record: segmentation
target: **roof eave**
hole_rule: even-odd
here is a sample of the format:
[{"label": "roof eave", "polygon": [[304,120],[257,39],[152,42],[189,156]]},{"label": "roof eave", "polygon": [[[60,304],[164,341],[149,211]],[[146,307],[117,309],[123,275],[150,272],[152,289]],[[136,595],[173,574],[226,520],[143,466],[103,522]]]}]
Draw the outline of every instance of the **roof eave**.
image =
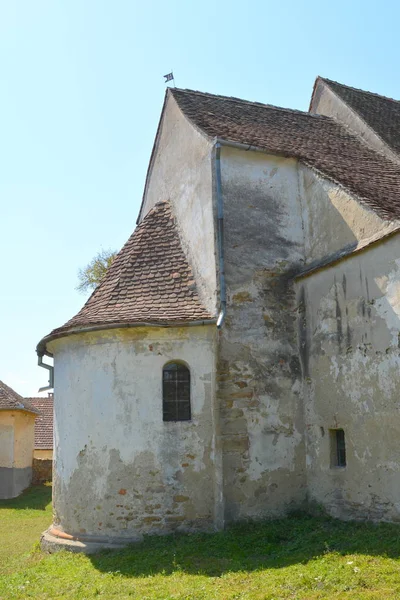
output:
[{"label": "roof eave", "polygon": [[294,277],[296,281],[312,275],[326,268],[329,268],[355,255],[365,251],[374,246],[384,242],[390,238],[400,233],[400,225],[384,233],[362,241],[356,244],[351,244],[320,260],[315,261],[297,273]]},{"label": "roof eave", "polygon": [[213,141],[223,146],[231,147],[246,151],[250,151],[259,152],[272,155],[290,159],[301,160],[301,158],[291,153],[278,152],[275,150],[250,144],[248,143],[239,142],[218,137],[215,137]]},{"label": "roof eave", "polygon": [[172,321],[143,321],[130,323],[128,322],[107,323],[69,328],[63,331],[51,333],[43,338],[37,345],[36,350],[38,356],[53,356],[47,349],[47,344],[52,341],[67,336],[113,329],[122,329],[138,327],[167,328],[215,325],[218,319],[214,318],[186,321],[182,320]]},{"label": "roof eave", "polygon": [[296,160],[303,165],[313,171],[322,178],[338,186],[364,206],[376,214],[382,219],[387,220],[397,220],[389,211],[372,206],[368,201],[368,199],[360,196],[357,192],[353,190],[336,179],[329,174],[317,168],[302,157],[298,156],[294,153],[289,153],[279,152],[270,149],[224,139],[217,137],[213,140],[223,146],[231,147],[246,151],[251,151],[278,156],[283,158]]},{"label": "roof eave", "polygon": [[38,411],[30,409],[23,407],[0,407],[0,411],[3,412],[15,412],[15,411],[28,413],[37,417],[41,416],[41,413]]}]

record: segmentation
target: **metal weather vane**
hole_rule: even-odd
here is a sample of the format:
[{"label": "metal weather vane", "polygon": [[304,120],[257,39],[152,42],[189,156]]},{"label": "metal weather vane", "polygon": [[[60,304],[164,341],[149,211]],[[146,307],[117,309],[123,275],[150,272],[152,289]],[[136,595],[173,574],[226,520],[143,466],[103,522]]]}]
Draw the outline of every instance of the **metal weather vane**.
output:
[{"label": "metal weather vane", "polygon": [[165,82],[166,83],[170,81],[174,81],[173,82],[175,88],[175,81],[174,76],[172,70],[171,72],[165,75],[164,74]]}]

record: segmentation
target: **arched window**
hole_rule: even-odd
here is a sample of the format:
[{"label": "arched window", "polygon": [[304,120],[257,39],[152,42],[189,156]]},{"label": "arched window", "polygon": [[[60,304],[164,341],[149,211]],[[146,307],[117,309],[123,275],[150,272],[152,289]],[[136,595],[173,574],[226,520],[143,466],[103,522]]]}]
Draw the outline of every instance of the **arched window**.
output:
[{"label": "arched window", "polygon": [[191,419],[190,394],[190,371],[186,366],[180,363],[170,362],[163,367],[163,421],[185,421]]}]

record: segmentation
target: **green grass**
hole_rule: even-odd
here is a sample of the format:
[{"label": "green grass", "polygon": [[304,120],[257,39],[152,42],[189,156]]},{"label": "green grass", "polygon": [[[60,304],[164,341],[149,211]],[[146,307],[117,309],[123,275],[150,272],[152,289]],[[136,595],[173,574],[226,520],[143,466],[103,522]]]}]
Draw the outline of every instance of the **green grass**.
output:
[{"label": "green grass", "polygon": [[91,557],[63,552],[47,556],[38,549],[39,535],[51,522],[49,487],[34,487],[15,501],[0,501],[0,599],[53,598],[89,599],[94,598],[200,600],[204,599],[313,600],[330,598],[360,600],[378,599],[387,600],[400,598],[400,527],[389,524],[346,523],[323,517],[297,516],[282,520],[236,525],[221,533],[148,537],[144,542],[120,551],[104,552]]},{"label": "green grass", "polygon": [[0,500],[0,576],[31,562],[32,548],[37,547],[41,532],[47,529],[52,520],[51,497],[51,485],[34,486],[14,500]]}]

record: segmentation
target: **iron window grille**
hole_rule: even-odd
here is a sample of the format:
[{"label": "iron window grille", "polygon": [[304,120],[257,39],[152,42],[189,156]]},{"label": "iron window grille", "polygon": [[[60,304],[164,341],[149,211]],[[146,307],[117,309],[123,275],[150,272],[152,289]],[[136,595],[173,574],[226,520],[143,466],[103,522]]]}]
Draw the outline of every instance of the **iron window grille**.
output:
[{"label": "iron window grille", "polygon": [[191,419],[190,392],[190,371],[186,366],[180,363],[172,362],[163,367],[163,421],[187,421]]},{"label": "iron window grille", "polygon": [[330,431],[331,435],[331,467],[346,467],[346,453],[345,438],[345,434],[343,429],[335,429]]}]

